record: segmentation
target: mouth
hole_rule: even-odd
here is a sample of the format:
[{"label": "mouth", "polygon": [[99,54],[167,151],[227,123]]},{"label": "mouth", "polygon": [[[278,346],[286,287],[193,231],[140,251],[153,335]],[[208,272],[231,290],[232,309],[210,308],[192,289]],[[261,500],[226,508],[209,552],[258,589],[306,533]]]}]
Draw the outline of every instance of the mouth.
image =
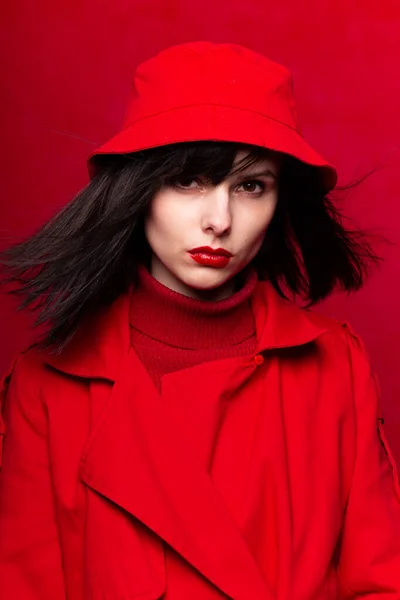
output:
[{"label": "mouth", "polygon": [[195,262],[204,266],[208,266],[218,268],[222,268],[227,266],[233,254],[222,248],[214,249],[210,247],[201,247],[190,250],[189,253],[190,255]]}]

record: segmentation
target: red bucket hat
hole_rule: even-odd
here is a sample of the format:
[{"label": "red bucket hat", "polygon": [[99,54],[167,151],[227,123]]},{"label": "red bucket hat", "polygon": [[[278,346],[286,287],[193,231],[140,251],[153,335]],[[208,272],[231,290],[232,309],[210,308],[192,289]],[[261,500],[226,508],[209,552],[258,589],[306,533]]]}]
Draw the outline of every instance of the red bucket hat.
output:
[{"label": "red bucket hat", "polygon": [[291,73],[284,67],[241,45],[224,43],[219,44],[201,41],[169,47],[138,66],[135,73],[130,100],[122,130],[89,156],[88,165],[90,178],[97,172],[96,157],[100,155],[133,153],[142,150],[174,143],[205,140],[238,142],[258,146],[288,154],[315,168],[326,190],[333,189],[337,181],[337,171],[305,142],[301,134],[293,93],[293,79]]}]

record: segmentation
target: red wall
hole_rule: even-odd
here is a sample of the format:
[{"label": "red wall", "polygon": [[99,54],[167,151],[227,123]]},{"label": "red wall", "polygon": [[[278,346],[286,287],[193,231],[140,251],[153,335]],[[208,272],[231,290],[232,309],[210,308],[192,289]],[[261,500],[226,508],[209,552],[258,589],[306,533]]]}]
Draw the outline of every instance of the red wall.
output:
[{"label": "red wall", "polygon": [[[231,41],[244,44],[285,64],[294,72],[299,110],[305,136],[324,156],[338,167],[342,184],[379,165],[381,169],[345,199],[346,212],[364,227],[373,227],[398,244],[400,237],[400,117],[400,79],[399,75],[400,3],[396,0],[357,0],[281,0],[277,2],[262,0],[232,0],[228,2],[172,0],[71,0],[63,2],[13,0],[2,5],[0,18],[0,46],[3,60],[0,126],[2,131],[0,233],[2,247],[11,239],[31,232],[74,195],[87,181],[85,162],[87,154],[116,131],[123,119],[132,70],[136,64],[168,45],[192,40]],[[387,260],[361,292],[348,298],[338,294],[318,309],[350,321],[363,338],[381,382],[387,433],[397,457],[400,462],[400,367],[399,363],[400,321],[398,314],[400,249],[395,245],[378,247]],[[13,356],[30,339],[27,318],[13,312],[14,303],[2,295],[0,299],[0,372],[5,369]]]}]

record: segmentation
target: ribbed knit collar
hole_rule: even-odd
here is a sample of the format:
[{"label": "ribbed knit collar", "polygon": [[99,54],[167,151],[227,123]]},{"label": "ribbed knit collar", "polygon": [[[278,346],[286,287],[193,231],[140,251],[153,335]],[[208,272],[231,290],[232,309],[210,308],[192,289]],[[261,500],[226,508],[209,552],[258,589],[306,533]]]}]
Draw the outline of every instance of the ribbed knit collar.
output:
[{"label": "ribbed knit collar", "polygon": [[171,290],[156,280],[142,264],[138,271],[138,287],[133,291],[130,312],[130,322],[131,326],[147,336],[173,346],[190,349],[210,348],[237,344],[255,334],[255,324],[250,305],[250,299],[256,287],[258,280],[257,273],[253,270],[249,270],[244,284],[241,288],[228,298],[214,302],[205,301],[191,298]]}]

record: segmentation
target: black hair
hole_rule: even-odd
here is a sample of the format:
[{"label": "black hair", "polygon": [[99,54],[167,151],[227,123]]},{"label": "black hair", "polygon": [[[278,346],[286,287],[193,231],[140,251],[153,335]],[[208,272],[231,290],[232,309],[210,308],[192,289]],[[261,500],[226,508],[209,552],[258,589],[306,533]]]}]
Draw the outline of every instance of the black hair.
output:
[{"label": "black hair", "polygon": [[[179,176],[192,177],[205,177],[215,185],[221,182],[232,172],[239,172],[263,158],[268,151],[258,147],[226,142],[206,142],[173,144],[125,155],[101,155],[96,158],[97,172],[89,183],[64,207],[40,229],[28,238],[7,248],[1,255],[0,265],[5,273],[2,283],[15,285],[7,292],[23,297],[18,309],[28,308],[39,313],[34,326],[45,324],[48,329],[38,344],[58,354],[73,335],[84,317],[111,303],[135,283],[138,263],[149,261],[150,252],[144,233],[144,219],[154,194],[167,182]],[[326,193],[315,169],[287,155],[280,155],[283,159],[279,176],[277,207],[261,249],[253,262],[260,279],[269,280],[281,296],[302,296],[310,306],[325,298],[336,288],[352,292],[361,287],[372,263],[382,260],[373,251],[366,235],[361,230],[346,229],[343,224],[344,218],[332,198]],[[234,161],[238,151],[245,148],[250,152],[233,170]]]}]

